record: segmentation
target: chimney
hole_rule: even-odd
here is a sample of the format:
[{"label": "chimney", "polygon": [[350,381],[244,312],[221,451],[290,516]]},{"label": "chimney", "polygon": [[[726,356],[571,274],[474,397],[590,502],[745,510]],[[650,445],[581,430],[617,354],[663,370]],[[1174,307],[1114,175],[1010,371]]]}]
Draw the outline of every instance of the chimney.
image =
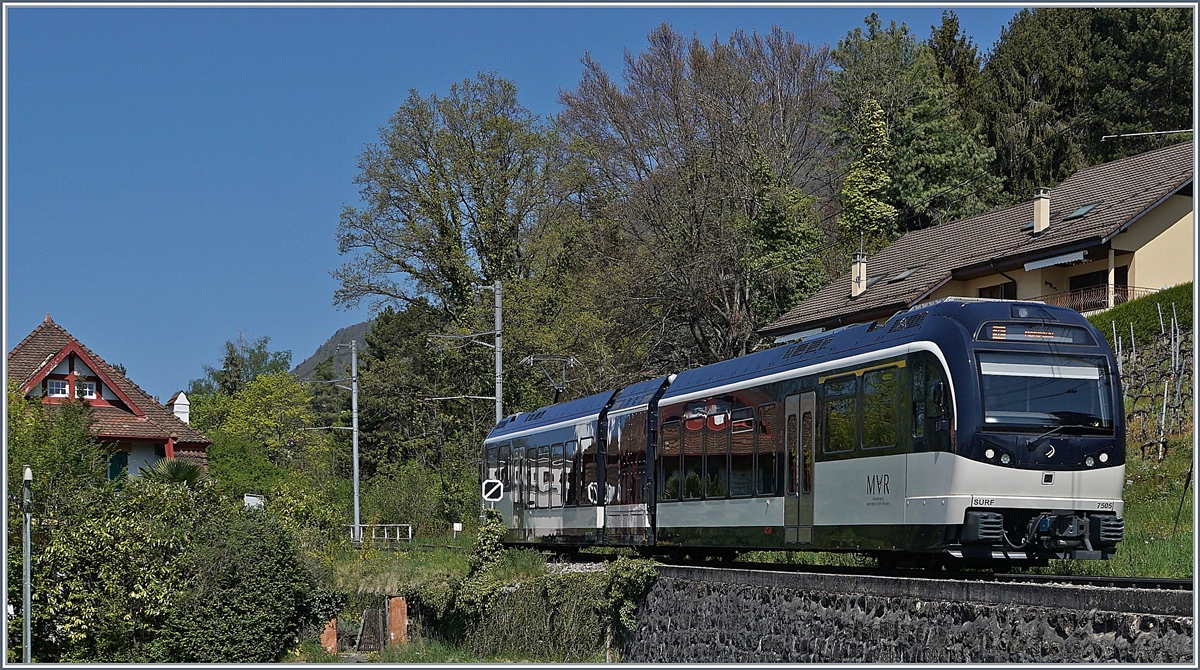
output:
[{"label": "chimney", "polygon": [[175,416],[185,423],[190,423],[190,402],[184,392],[180,391],[173,396],[168,402],[166,406]]},{"label": "chimney", "polygon": [[866,261],[867,257],[865,253],[859,252],[853,255],[852,274],[852,290],[851,297],[856,298],[865,291],[867,279],[867,274]]},{"label": "chimney", "polygon": [[1035,235],[1043,232],[1049,227],[1050,211],[1050,189],[1046,187],[1036,187],[1034,195],[1034,219],[1033,232]]}]

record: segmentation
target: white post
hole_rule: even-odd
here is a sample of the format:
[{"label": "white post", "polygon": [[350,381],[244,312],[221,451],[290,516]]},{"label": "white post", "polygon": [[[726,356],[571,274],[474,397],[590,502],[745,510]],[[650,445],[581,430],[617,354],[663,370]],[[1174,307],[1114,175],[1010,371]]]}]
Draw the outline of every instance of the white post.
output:
[{"label": "white post", "polygon": [[352,541],[356,544],[361,542],[360,506],[359,501],[359,435],[358,412],[357,344],[357,339],[352,339],[351,343],[352,365],[352,444],[353,470],[353,491],[354,525],[352,536]]},{"label": "white post", "polygon": [[31,663],[31,649],[32,645],[31,634],[31,496],[32,472],[30,466],[23,466],[23,515],[24,519],[23,532],[23,610],[22,637],[23,661],[26,665]]},{"label": "white post", "polygon": [[1107,296],[1107,307],[1112,308],[1115,304],[1115,250],[1111,247],[1108,252]]}]

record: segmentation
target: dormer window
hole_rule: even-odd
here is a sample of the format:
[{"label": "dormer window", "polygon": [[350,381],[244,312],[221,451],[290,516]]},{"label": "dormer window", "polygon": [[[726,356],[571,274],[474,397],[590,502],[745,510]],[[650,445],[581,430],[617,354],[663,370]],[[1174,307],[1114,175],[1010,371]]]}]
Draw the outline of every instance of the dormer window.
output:
[{"label": "dormer window", "polygon": [[48,397],[68,397],[68,384],[66,380],[56,380],[52,379],[47,381],[47,393]]},{"label": "dormer window", "polygon": [[96,382],[88,381],[76,381],[76,387],[78,398],[89,399],[96,399]]}]

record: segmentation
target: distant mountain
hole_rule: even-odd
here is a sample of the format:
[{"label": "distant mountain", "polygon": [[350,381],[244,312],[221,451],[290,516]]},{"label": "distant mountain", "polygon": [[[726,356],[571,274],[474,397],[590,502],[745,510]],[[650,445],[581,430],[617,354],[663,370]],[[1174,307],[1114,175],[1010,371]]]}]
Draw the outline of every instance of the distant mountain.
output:
[{"label": "distant mountain", "polygon": [[[315,353],[306,359],[293,369],[292,373],[303,379],[307,378],[313,371],[317,365],[333,355],[338,344],[348,344],[352,339],[357,340],[360,353],[365,350],[365,336],[374,321],[366,321],[340,329],[328,340],[317,349]],[[339,367],[343,364],[349,368],[349,352],[348,348],[343,350],[335,362]]]}]

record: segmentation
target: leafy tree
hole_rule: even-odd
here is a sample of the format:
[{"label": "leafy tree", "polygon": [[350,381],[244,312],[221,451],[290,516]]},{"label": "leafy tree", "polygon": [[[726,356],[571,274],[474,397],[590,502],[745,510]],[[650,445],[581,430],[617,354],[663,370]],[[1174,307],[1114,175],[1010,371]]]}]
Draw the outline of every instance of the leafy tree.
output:
[{"label": "leafy tree", "polygon": [[982,123],[982,115],[978,108],[979,91],[982,81],[982,60],[972,39],[961,27],[958,16],[954,11],[946,10],[942,16],[942,23],[938,26],[931,26],[931,34],[927,42],[935,63],[939,76],[953,98],[953,105],[962,116],[964,128],[978,128]]},{"label": "leafy tree", "polygon": [[1180,141],[1180,136],[1155,136],[1102,142],[1105,135],[1191,128],[1193,69],[1192,57],[1192,8],[1068,8],[1021,10],[1006,27],[984,67],[979,107],[984,111],[989,141],[997,150],[996,171],[1005,177],[1005,188],[1012,200],[1027,200],[1035,186],[1052,186],[1083,166],[1126,156]]},{"label": "leafy tree", "polygon": [[[769,280],[769,267],[751,254],[765,241],[754,236],[780,234],[780,213],[787,210],[788,230],[811,220],[806,196],[827,188],[822,166],[823,139],[813,130],[818,111],[828,99],[826,79],[827,49],[801,43],[779,28],[764,36],[735,32],[726,43],[703,45],[696,37],[688,41],[665,24],[651,33],[644,53],[626,55],[621,89],[597,62],[585,56],[583,76],[575,89],[559,95],[565,108],[558,125],[568,139],[577,176],[590,195],[579,199],[583,215],[594,223],[591,255],[605,262],[598,271],[611,291],[602,302],[624,330],[641,339],[645,353],[641,371],[651,374],[724,359],[750,351],[758,339],[754,331],[761,323],[751,291]],[[803,246],[807,236],[787,233],[778,240]]]},{"label": "leafy tree", "polygon": [[[985,143],[976,117],[961,112],[970,90],[957,89],[960,78],[965,86],[973,86],[970,58],[972,47],[957,35],[957,18],[945,17],[942,31],[935,33],[936,49],[917,40],[906,25],[892,22],[885,28],[875,13],[866,18],[867,32],[857,28],[850,32],[830,55],[836,70],[829,76],[838,102],[827,114],[826,123],[843,149],[844,162],[858,161],[861,144],[855,138],[861,131],[858,117],[871,99],[878,103],[890,150],[882,167],[889,177],[889,186],[883,200],[897,210],[896,227],[900,233],[984,211],[993,197],[996,181],[987,174],[993,155]],[[857,244],[858,240],[843,240],[843,248]],[[851,190],[860,190],[863,184],[855,184]]]},{"label": "leafy tree", "polygon": [[842,232],[839,237],[846,244],[869,239],[873,251],[887,244],[895,232],[896,208],[883,200],[891,183],[886,167],[890,158],[890,148],[882,109],[876,101],[867,99],[856,121],[853,138],[854,144],[861,147],[861,155],[851,166],[844,180],[841,194],[842,208],[839,224]]},{"label": "leafy tree", "polygon": [[10,514],[19,509],[23,473],[21,466],[29,465],[33,472],[32,494],[35,516],[42,519],[55,518],[78,491],[98,486],[106,480],[106,455],[91,433],[93,415],[88,405],[81,402],[71,402],[50,406],[42,404],[39,399],[26,400],[20,392],[17,383],[10,379],[7,387],[8,419],[7,443],[9,508]]},{"label": "leafy tree", "polygon": [[422,98],[414,89],[381,132],[379,144],[370,145],[359,157],[359,183],[364,207],[343,209],[338,229],[339,252],[356,256],[332,274],[340,283],[334,302],[351,307],[368,298],[373,308],[406,305],[421,297],[457,316],[472,302],[473,285],[516,276],[524,271],[521,240],[535,223],[539,205],[544,197],[550,138],[540,121],[518,102],[516,85],[493,74],[484,73],[451,86],[448,96]]},{"label": "leafy tree", "polygon": [[277,465],[290,461],[297,453],[297,445],[308,438],[304,429],[312,427],[313,419],[308,388],[287,372],[272,372],[257,376],[246,384],[233,398],[223,428],[230,435],[263,445],[269,458]]},{"label": "leafy tree", "polygon": [[220,369],[204,365],[205,376],[191,381],[187,391],[191,405],[191,421],[200,431],[209,431],[219,428],[224,422],[230,410],[230,400],[248,383],[263,374],[286,373],[290,368],[292,355],[290,351],[272,351],[268,349],[270,337],[264,336],[251,340],[243,333],[239,333],[236,341],[225,341],[225,354]]}]

